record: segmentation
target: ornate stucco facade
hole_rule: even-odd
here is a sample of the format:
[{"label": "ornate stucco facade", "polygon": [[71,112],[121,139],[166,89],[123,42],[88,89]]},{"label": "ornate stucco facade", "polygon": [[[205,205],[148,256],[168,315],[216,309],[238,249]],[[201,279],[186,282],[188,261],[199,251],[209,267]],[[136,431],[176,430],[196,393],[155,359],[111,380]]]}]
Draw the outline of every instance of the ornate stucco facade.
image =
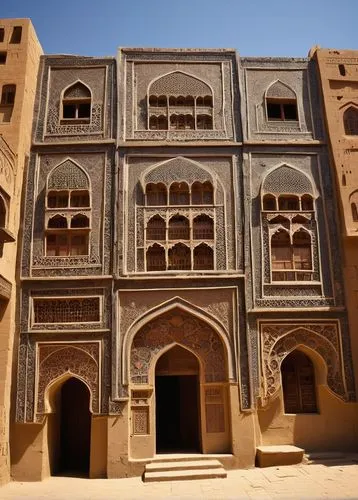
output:
[{"label": "ornate stucco facade", "polygon": [[10,415],[10,391],[12,376],[13,350],[16,354],[16,339],[15,314],[17,287],[19,274],[16,267],[18,246],[21,234],[20,225],[20,212],[23,178],[28,162],[31,140],[31,131],[38,67],[42,50],[31,22],[25,19],[0,19],[0,360],[0,484],[9,480],[10,474],[10,456],[9,437]]},{"label": "ornate stucco facade", "polygon": [[[117,59],[68,56],[46,56],[41,59],[24,212],[24,230],[21,269],[21,311],[17,367],[16,414],[12,444],[14,478],[38,480],[61,469],[81,467],[92,477],[118,477],[139,473],[155,454],[169,451],[219,454],[226,467],[253,467],[257,445],[296,444],[308,449],[349,449],[357,445],[355,389],[349,328],[345,309],[336,201],[327,147],[317,69],[310,59],[239,58],[235,50],[121,49]],[[346,425],[337,426],[338,415]]]}]

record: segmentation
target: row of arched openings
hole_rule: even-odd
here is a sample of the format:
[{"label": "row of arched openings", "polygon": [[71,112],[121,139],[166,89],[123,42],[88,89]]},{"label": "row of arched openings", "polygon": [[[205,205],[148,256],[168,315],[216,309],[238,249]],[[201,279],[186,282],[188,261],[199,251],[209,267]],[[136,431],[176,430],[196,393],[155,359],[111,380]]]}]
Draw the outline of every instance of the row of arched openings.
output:
[{"label": "row of arched openings", "polygon": [[181,95],[176,96],[170,95],[150,95],[148,100],[149,130],[192,130],[213,129],[213,120],[212,116],[213,102],[212,96],[208,95],[203,96]]},{"label": "row of arched openings", "polygon": [[194,182],[191,186],[186,182],[174,182],[168,187],[163,183],[149,183],[146,185],[145,196],[146,205],[154,206],[161,205],[167,205],[169,200],[169,205],[206,205],[214,203],[214,192],[212,184],[208,181],[206,182]]},{"label": "row of arched openings", "polygon": [[288,195],[284,194],[277,196],[270,194],[265,194],[263,197],[263,202],[262,206],[263,210],[268,211],[314,211],[314,204],[312,196],[307,194],[301,196],[295,195]]},{"label": "row of arched openings", "polygon": [[175,244],[174,246],[166,250],[164,247],[159,244],[155,243],[148,248],[146,254],[146,265],[147,271],[185,270],[210,270],[214,269],[214,253],[212,248],[204,243],[201,243],[192,250],[186,245],[182,243]]},{"label": "row of arched openings", "polygon": [[48,190],[46,198],[46,208],[52,212],[58,209],[61,209],[61,214],[57,213],[48,218],[46,229],[46,237],[45,248],[46,256],[58,257],[77,256],[84,256],[89,254],[89,241],[91,225],[89,216],[79,213],[74,213],[74,209],[82,209],[89,212],[90,206],[90,193],[88,189],[61,189],[59,190]]},{"label": "row of arched openings", "polygon": [[164,219],[158,215],[152,217],[148,222],[146,230],[146,240],[153,240],[161,241],[170,240],[188,240],[192,239],[197,240],[214,240],[214,222],[212,218],[203,214],[193,218],[192,237],[189,219],[186,216],[176,215],[169,219],[168,228]]}]

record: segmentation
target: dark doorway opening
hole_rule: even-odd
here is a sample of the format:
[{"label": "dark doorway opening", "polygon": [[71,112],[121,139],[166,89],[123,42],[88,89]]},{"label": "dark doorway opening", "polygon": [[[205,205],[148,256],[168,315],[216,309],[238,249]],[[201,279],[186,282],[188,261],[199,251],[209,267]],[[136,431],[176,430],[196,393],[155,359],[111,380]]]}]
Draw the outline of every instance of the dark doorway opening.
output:
[{"label": "dark doorway opening", "polygon": [[88,476],[89,472],[90,456],[91,414],[89,410],[90,398],[90,394],[85,384],[75,378],[71,378],[64,383],[61,390],[60,432],[60,449],[59,474]]},{"label": "dark doorway opening", "polygon": [[199,401],[198,394],[199,390],[198,375],[175,375],[171,376],[156,376],[156,439],[157,453],[186,452],[200,452],[199,425]]}]

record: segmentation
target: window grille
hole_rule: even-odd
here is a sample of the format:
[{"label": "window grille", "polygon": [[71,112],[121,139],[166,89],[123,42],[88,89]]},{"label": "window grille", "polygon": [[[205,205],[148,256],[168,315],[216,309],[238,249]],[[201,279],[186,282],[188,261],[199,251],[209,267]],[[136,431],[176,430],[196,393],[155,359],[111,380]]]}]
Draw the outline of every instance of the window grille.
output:
[{"label": "window grille", "polygon": [[71,323],[94,322],[100,321],[100,300],[98,296],[94,298],[48,299],[34,299],[34,324],[45,323]]}]

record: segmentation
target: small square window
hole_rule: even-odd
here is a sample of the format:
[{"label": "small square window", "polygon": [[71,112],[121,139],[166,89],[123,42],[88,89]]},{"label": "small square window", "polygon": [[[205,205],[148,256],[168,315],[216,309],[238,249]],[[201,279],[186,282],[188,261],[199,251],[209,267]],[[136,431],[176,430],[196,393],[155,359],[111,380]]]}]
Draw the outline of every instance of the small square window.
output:
[{"label": "small square window", "polygon": [[5,29],[2,27],[0,27],[0,42],[1,44],[4,40],[5,33]]},{"label": "small square window", "polygon": [[0,64],[6,64],[7,54],[7,52],[0,52]]},{"label": "small square window", "polygon": [[22,27],[20,26],[15,26],[13,29],[13,30],[10,41],[11,44],[19,44],[21,43],[22,31]]},{"label": "small square window", "polygon": [[281,108],[280,104],[267,102],[267,114],[269,119],[281,119]]}]

